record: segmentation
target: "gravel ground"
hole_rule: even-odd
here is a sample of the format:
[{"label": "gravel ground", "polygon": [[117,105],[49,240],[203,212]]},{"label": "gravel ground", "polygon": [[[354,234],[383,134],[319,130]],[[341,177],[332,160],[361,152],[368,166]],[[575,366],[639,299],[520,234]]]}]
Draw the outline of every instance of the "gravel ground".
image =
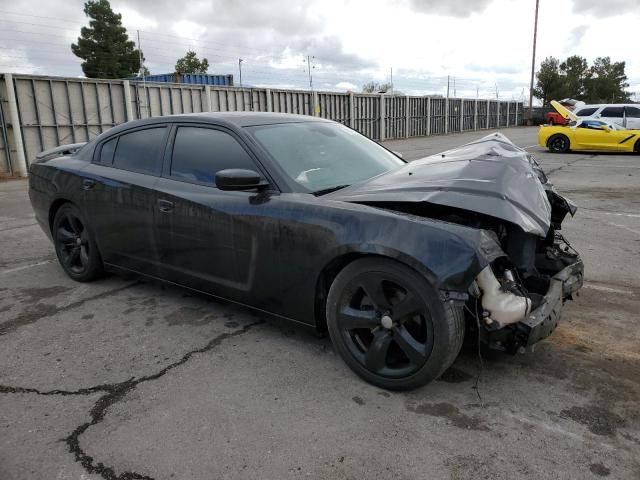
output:
[{"label": "gravel ground", "polygon": [[[262,318],[247,310],[169,286],[112,276],[87,285],[70,281],[56,263],[52,247],[32,216],[24,181],[0,181],[0,473],[0,479],[203,479],[364,478],[537,479],[640,478],[640,225],[640,156],[575,153],[554,156],[537,148],[535,128],[505,129],[504,134],[538,155],[556,187],[580,205],[576,217],[567,221],[565,234],[584,257],[587,283],[575,301],[567,304],[560,328],[530,354],[485,358],[482,369],[474,349],[466,349],[439,381],[409,393],[390,393],[368,385],[355,376],[335,354],[329,340],[287,323]],[[386,142],[411,160],[478,138],[482,132]]]}]

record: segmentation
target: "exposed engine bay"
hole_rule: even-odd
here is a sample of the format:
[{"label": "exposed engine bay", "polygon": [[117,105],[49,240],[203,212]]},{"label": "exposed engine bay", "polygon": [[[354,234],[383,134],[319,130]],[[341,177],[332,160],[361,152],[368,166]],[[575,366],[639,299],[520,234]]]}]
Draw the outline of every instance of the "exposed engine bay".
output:
[{"label": "exposed engine bay", "polygon": [[[351,193],[350,198],[369,205],[422,217],[426,217],[485,230],[491,234],[505,253],[483,269],[469,288],[469,298],[465,304],[470,330],[479,330],[480,339],[491,348],[514,352],[530,346],[551,333],[558,324],[562,303],[582,286],[583,266],[578,254],[560,232],[567,214],[573,216],[578,208],[557,192],[531,154],[516,146],[501,134],[493,134],[466,145],[410,163],[402,173],[415,179],[415,185],[397,182],[386,174]],[[413,164],[420,167],[411,172]]]}]

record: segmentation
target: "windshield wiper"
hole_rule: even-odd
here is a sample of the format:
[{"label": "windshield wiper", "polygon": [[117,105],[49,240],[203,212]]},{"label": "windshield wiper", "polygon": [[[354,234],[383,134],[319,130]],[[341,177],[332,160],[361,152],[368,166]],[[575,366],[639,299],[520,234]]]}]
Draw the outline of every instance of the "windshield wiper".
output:
[{"label": "windshield wiper", "polygon": [[333,192],[350,186],[350,184],[343,184],[345,185],[340,185],[327,188],[319,190],[312,192],[314,195],[319,196]]}]

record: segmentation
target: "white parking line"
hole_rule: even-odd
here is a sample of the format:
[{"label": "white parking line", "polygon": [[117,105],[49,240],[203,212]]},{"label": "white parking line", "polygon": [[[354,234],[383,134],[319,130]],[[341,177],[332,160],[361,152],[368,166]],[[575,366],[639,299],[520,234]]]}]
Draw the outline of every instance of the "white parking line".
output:
[{"label": "white parking line", "polygon": [[578,207],[582,210],[593,213],[601,214],[603,215],[620,216],[632,218],[640,218],[640,214],[636,214],[621,212],[611,212],[594,209],[586,207]]},{"label": "white parking line", "polygon": [[0,271],[0,275],[2,275],[16,272],[43,265],[47,264],[52,263],[53,260],[46,260],[48,261],[44,261],[32,264],[22,266],[11,269]]},{"label": "white parking line", "polygon": [[632,291],[624,289],[620,289],[608,287],[587,282],[584,286],[586,288],[610,293],[614,293],[628,295],[633,295]]},{"label": "white parking line", "polygon": [[610,222],[607,222],[609,225],[624,229],[639,236],[640,236],[640,230],[638,230],[622,225]]}]

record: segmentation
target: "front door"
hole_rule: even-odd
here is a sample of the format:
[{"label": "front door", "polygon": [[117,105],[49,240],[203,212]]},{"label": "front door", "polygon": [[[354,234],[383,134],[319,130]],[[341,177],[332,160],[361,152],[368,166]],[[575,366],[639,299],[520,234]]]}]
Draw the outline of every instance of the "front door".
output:
[{"label": "front door", "polygon": [[608,131],[604,130],[605,123],[597,120],[584,120],[580,125],[575,128],[574,137],[576,146],[583,149],[604,150],[608,150],[615,151],[624,149],[620,143],[628,136],[621,131],[612,129]]},{"label": "front door", "polygon": [[165,278],[200,290],[271,311],[276,311],[279,296],[278,220],[274,213],[279,197],[276,192],[238,191],[222,191],[215,187],[215,173],[222,169],[237,168],[261,171],[260,166],[231,132],[206,126],[179,125],[175,127],[161,179],[156,186],[157,196],[155,211],[157,241]]}]

